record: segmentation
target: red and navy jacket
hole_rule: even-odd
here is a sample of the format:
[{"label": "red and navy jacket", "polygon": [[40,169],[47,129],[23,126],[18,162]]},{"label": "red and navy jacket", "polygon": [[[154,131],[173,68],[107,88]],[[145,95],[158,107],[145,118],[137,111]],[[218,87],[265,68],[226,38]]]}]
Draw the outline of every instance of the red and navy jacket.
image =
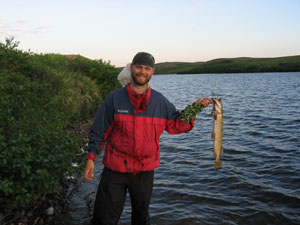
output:
[{"label": "red and navy jacket", "polygon": [[160,166],[160,150],[159,143],[160,137],[164,130],[171,134],[177,134],[190,131],[194,125],[194,120],[191,120],[190,123],[184,124],[180,120],[181,112],[176,110],[175,106],[166,99],[161,93],[149,88],[146,94],[140,95],[135,92],[128,86],[120,88],[109,94],[99,109],[91,128],[89,136],[88,153],[87,158],[95,160],[97,154],[105,147],[104,159],[103,160],[104,166],[114,171],[131,173],[136,174],[142,171],[150,171]]}]

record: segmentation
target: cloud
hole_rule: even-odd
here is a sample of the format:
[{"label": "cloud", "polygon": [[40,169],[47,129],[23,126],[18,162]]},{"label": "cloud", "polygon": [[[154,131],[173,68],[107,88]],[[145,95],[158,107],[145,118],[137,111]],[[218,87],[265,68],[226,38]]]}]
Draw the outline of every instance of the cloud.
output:
[{"label": "cloud", "polygon": [[19,20],[15,22],[18,22],[16,23],[23,24],[31,24],[31,22],[27,20]]},{"label": "cloud", "polygon": [[44,25],[38,25],[38,26],[27,20],[23,20],[11,21],[5,18],[0,18],[0,37],[2,36],[6,37],[10,36],[19,37],[24,35],[37,34],[47,31],[49,28],[50,30],[50,26]]},{"label": "cloud", "polygon": [[40,26],[36,27],[36,29],[43,30],[51,28],[50,26],[42,25],[44,26]]},{"label": "cloud", "polygon": [[5,18],[0,18],[0,23],[4,23],[7,19]]},{"label": "cloud", "polygon": [[51,28],[50,26],[42,25],[44,26],[40,26],[36,27],[29,31],[29,33],[35,33],[35,34],[44,32]]}]

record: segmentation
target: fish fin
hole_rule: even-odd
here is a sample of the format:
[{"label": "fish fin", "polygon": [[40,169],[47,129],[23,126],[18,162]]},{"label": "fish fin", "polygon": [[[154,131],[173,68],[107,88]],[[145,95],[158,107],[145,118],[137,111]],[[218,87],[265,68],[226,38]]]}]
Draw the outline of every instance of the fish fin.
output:
[{"label": "fish fin", "polygon": [[214,131],[211,135],[211,138],[214,139],[215,139],[215,135]]},{"label": "fish fin", "polygon": [[222,166],[222,162],[220,160],[216,160],[214,166],[214,170],[218,169],[217,168]]},{"label": "fish fin", "polygon": [[221,150],[221,155],[224,155],[224,149],[222,145]]},{"label": "fish fin", "polygon": [[215,113],[214,116],[214,120],[217,120],[217,113]]}]

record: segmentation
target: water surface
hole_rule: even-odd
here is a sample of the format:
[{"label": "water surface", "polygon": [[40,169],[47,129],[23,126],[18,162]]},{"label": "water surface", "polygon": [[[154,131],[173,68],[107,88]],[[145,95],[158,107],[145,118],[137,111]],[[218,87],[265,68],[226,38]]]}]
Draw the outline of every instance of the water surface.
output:
[{"label": "water surface", "polygon": [[[217,224],[300,224],[300,84],[300,73],[257,73],[253,74],[215,74],[193,75],[154,75],[151,81],[151,87],[161,92],[179,109],[183,109],[188,104],[203,96],[210,97],[212,92],[223,98],[224,114],[223,143],[225,154],[222,158],[223,166],[214,172],[213,143],[211,139],[212,126],[211,107],[205,109],[197,118],[194,129],[189,133],[177,135],[170,135],[164,132],[161,138],[161,167],[155,171],[155,182],[150,210],[152,224],[162,225]],[[69,198],[70,206],[73,211],[73,219],[80,224],[88,224],[92,213],[93,204],[102,169],[102,154],[96,161],[97,167],[94,181],[79,180],[79,186],[70,190]],[[119,224],[130,224],[130,204],[128,196],[126,204]]]}]

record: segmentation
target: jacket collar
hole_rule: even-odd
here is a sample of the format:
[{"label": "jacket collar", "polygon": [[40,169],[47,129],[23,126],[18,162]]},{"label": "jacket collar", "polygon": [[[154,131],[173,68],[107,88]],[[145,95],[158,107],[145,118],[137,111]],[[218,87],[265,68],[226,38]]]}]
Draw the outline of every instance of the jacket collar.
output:
[{"label": "jacket collar", "polygon": [[147,103],[149,102],[151,94],[151,88],[149,87],[146,93],[142,94],[139,94],[135,92],[135,91],[131,89],[130,85],[128,84],[126,87],[126,89],[128,93],[130,101],[132,104],[136,113],[140,113],[145,111],[147,107]]}]

